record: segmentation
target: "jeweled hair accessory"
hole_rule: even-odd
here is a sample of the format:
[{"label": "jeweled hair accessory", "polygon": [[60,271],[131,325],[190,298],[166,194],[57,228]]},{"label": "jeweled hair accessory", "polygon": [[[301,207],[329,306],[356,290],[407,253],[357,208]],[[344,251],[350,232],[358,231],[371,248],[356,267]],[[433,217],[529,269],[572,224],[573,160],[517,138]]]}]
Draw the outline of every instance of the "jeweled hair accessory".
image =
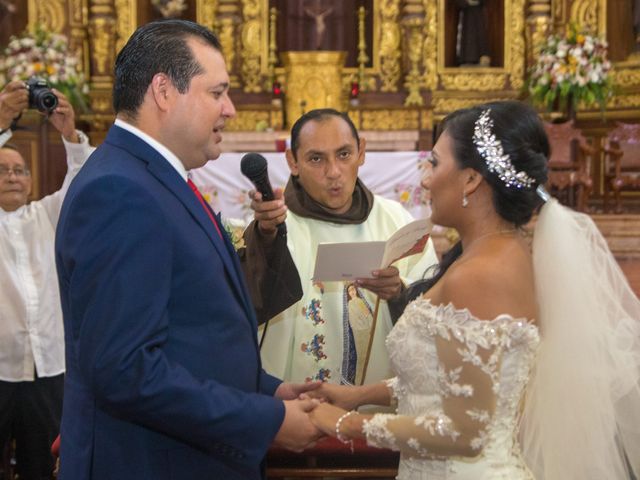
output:
[{"label": "jeweled hair accessory", "polygon": [[473,141],[479,153],[484,159],[490,172],[497,174],[507,187],[521,189],[530,187],[536,181],[524,171],[517,172],[512,163],[508,154],[505,154],[500,140],[498,140],[492,131],[493,121],[490,117],[491,109],[485,109],[475,122]]}]

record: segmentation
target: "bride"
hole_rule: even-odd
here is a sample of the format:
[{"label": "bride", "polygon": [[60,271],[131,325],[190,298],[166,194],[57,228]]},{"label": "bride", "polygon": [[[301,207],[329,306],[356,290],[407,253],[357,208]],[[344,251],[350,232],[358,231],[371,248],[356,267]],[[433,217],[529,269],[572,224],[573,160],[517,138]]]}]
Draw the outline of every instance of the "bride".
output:
[{"label": "bride", "polygon": [[[492,103],[455,112],[444,119],[423,185],[431,194],[432,222],[457,229],[461,241],[445,254],[434,276],[407,289],[411,302],[385,342],[396,376],[382,383],[357,387],[324,384],[319,393],[329,400],[311,412],[312,420],[323,432],[347,443],[362,437],[371,445],[401,451],[398,479],[621,480],[640,470],[640,305],[590,218],[560,206],[542,187],[547,181],[548,140],[536,112],[522,103],[512,101]],[[397,414],[359,414],[355,409],[363,404],[397,405]],[[542,204],[531,248],[521,230]]]}]

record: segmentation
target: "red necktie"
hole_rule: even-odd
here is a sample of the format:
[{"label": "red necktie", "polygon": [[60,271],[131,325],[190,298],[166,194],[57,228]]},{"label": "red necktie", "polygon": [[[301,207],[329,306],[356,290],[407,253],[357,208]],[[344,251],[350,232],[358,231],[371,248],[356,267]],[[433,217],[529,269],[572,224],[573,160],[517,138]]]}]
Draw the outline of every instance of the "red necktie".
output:
[{"label": "red necktie", "polygon": [[188,179],[187,183],[193,191],[196,196],[200,202],[205,211],[213,223],[220,237],[223,238],[220,229],[216,220],[212,213],[210,208],[206,205],[205,201],[200,192],[196,186],[191,179]]}]

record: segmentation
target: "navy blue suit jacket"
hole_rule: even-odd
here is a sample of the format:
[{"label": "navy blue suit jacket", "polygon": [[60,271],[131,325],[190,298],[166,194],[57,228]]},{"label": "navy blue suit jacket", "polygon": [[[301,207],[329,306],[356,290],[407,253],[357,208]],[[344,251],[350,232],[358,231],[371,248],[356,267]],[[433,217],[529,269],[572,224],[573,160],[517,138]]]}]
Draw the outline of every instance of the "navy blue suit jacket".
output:
[{"label": "navy blue suit jacket", "polygon": [[56,258],[64,319],[67,368],[61,436],[61,480],[144,479],[241,479],[261,477],[261,460],[284,419],[284,404],[272,396],[280,381],[262,371],[257,343],[255,315],[235,252],[226,235],[221,239],[202,205],[174,168],[153,148],[131,133],[115,125],[70,186],[63,205],[56,236]]}]

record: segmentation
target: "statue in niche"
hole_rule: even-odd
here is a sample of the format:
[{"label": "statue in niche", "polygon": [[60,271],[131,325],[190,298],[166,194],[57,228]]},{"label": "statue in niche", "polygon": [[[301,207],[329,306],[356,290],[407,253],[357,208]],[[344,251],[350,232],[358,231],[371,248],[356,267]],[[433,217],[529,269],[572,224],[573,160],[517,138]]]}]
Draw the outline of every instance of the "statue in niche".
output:
[{"label": "statue in niche", "polygon": [[13,0],[0,0],[0,51],[4,49],[4,47],[9,41],[11,36],[18,33],[17,31],[19,23],[19,19],[17,17],[17,7]]},{"label": "statue in niche", "polygon": [[454,0],[458,15],[456,47],[456,62],[458,66],[477,66],[488,67],[491,63],[487,23],[486,0]]},{"label": "statue in niche", "polygon": [[304,7],[304,13],[313,18],[315,22],[315,49],[319,51],[322,47],[323,41],[326,30],[325,18],[333,13],[333,7],[329,7],[327,8],[322,6],[322,1],[314,0],[312,5]]},{"label": "statue in niche", "polygon": [[0,20],[4,19],[5,16],[8,16],[13,14],[16,13],[16,8],[12,1],[8,0],[0,0]]},{"label": "statue in niche", "polygon": [[640,57],[640,0],[621,0],[607,3],[607,25],[609,48],[609,56],[612,61],[619,61],[632,60],[637,61]]}]

